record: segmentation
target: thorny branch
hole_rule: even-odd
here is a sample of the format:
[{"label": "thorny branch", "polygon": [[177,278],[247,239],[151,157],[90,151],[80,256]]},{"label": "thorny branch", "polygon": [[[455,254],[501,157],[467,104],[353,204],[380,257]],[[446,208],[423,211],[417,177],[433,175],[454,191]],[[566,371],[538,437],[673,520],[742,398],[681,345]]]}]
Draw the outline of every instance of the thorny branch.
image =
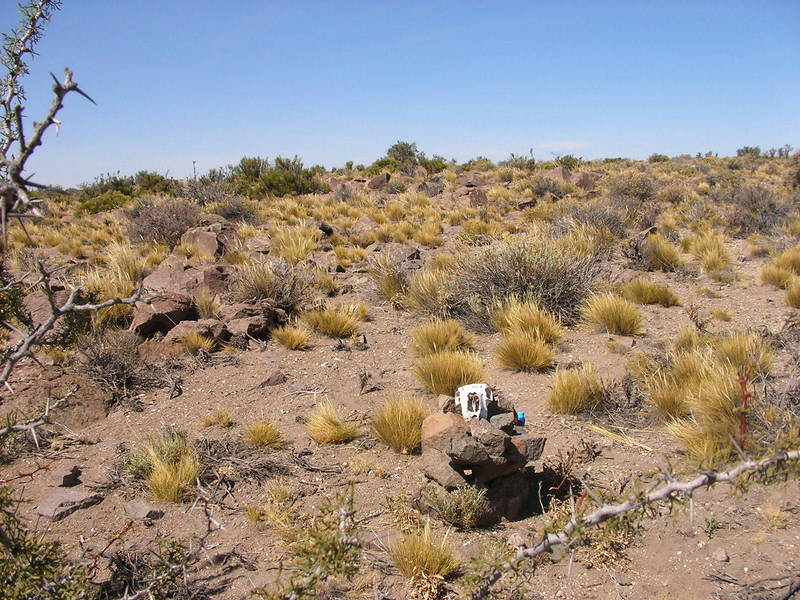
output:
[{"label": "thorny branch", "polygon": [[531,547],[520,548],[516,555],[489,572],[470,595],[471,600],[481,600],[488,597],[492,586],[507,572],[516,570],[520,562],[533,558],[558,546],[568,546],[578,533],[616,517],[622,516],[633,511],[641,510],[653,504],[672,501],[681,496],[690,497],[695,490],[710,487],[718,483],[733,482],[743,475],[749,473],[761,473],[774,466],[779,466],[788,461],[800,461],[800,450],[795,450],[759,460],[746,460],[723,472],[710,471],[703,473],[688,481],[671,481],[639,498],[615,504],[602,506],[593,512],[580,518],[574,516],[560,532],[546,534],[543,540]]},{"label": "thorny branch", "polygon": [[41,121],[33,123],[31,136],[26,136],[24,127],[25,95],[20,81],[28,72],[26,57],[36,55],[35,46],[41,38],[45,24],[49,21],[53,13],[60,8],[60,0],[36,0],[21,7],[22,21],[20,27],[9,35],[4,35],[1,60],[6,73],[0,84],[0,135],[3,139],[0,143],[0,221],[2,225],[4,246],[7,239],[8,219],[41,215],[36,207],[37,201],[29,196],[29,188],[44,189],[48,186],[31,181],[23,175],[27,162],[42,143],[44,135],[53,124],[60,128],[60,122],[56,117],[63,107],[65,97],[72,92],[76,92],[95,104],[93,99],[80,89],[71,72],[67,67],[62,82],[52,74],[54,98],[48,111]]}]

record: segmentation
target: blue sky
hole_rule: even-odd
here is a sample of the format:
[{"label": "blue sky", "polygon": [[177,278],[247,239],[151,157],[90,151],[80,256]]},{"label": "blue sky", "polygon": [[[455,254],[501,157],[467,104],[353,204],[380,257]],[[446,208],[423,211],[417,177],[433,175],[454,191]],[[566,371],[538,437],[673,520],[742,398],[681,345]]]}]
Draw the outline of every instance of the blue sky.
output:
[{"label": "blue sky", "polygon": [[[533,148],[535,157],[548,160],[555,153],[571,153],[590,158],[610,156],[645,157],[654,152],[673,154],[713,151],[730,155],[741,145],[800,145],[800,1],[645,1],[529,2],[371,1],[65,0],[48,29],[26,85],[32,119],[42,114],[50,99],[49,70],[58,74],[68,65],[83,88],[99,102],[96,107],[76,95],[67,100],[60,137],[50,136],[30,164],[40,180],[68,185],[92,180],[98,173],[146,169],[177,176],[191,175],[193,159],[201,170],[238,161],[242,155],[301,155],[307,164],[341,165],[348,160],[370,163],[398,139],[415,141],[424,152],[464,160],[481,154],[497,160]],[[0,8],[0,29],[7,32],[17,19],[14,3],[6,0]]]}]

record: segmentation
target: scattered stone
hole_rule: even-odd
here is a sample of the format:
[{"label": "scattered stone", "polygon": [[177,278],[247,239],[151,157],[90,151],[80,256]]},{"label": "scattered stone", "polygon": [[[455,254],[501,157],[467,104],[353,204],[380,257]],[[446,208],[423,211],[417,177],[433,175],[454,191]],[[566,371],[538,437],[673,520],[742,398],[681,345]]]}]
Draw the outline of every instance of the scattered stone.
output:
[{"label": "scattered stone", "polygon": [[417,191],[431,197],[437,196],[443,192],[445,188],[445,183],[438,179],[431,179],[422,182],[417,187]]},{"label": "scattered stone", "polygon": [[507,433],[513,433],[516,420],[514,413],[501,413],[490,417],[489,422],[495,427]]},{"label": "scattered stone", "polygon": [[435,449],[428,448],[423,451],[422,456],[422,468],[423,474],[437,483],[447,489],[453,489],[467,482],[462,473],[453,466],[445,454]]},{"label": "scattered stone", "polygon": [[471,419],[469,425],[469,429],[471,436],[485,446],[490,455],[502,455],[507,448],[511,437],[488,421],[480,419]]},{"label": "scattered stone", "polygon": [[528,541],[527,536],[519,532],[513,532],[509,537],[507,542],[510,547],[516,549],[523,548],[528,546]]},{"label": "scattered stone", "polygon": [[444,448],[444,452],[450,457],[453,463],[468,466],[481,465],[490,461],[489,453],[486,447],[477,440],[466,433],[451,437],[448,445]]},{"label": "scattered stone", "polygon": [[154,521],[159,519],[164,516],[164,511],[155,507],[143,500],[137,498],[124,503],[124,510],[132,519],[139,520],[149,520]]},{"label": "scattered stone", "polygon": [[528,434],[510,437],[510,442],[521,455],[525,457],[527,461],[534,461],[539,459],[543,452],[546,441],[546,438],[541,437],[537,437],[533,434],[527,433]]},{"label": "scattered stone", "polygon": [[435,413],[425,418],[422,425],[421,432],[421,443],[423,448],[430,447],[441,450],[445,447],[449,447],[450,438],[466,435],[467,431],[467,425],[462,416],[452,413]]},{"label": "scattered stone", "polygon": [[189,229],[182,235],[180,241],[182,245],[196,247],[201,255],[214,257],[221,253],[224,246],[219,240],[217,234],[207,228],[201,227]]},{"label": "scattered stone", "polygon": [[73,487],[82,483],[80,479],[82,472],[79,466],[75,465],[69,467],[63,467],[59,469],[51,469],[51,478],[56,486],[61,487]]},{"label": "scattered stone", "polygon": [[245,242],[245,246],[248,251],[252,253],[263,254],[268,254],[271,250],[272,242],[270,236],[258,236],[256,237],[250,238]]},{"label": "scattered stone", "polygon": [[379,224],[369,215],[365,214],[360,217],[352,227],[350,231],[351,235],[356,236],[362,236],[371,232],[378,228]]},{"label": "scattered stone", "polygon": [[155,299],[149,304],[141,302],[137,302],[134,307],[134,312],[130,330],[144,337],[149,337],[156,333],[166,333],[181,322],[193,316],[193,303],[190,297],[182,294],[172,293],[166,293]]},{"label": "scattered stone", "polygon": [[52,521],[60,521],[76,511],[99,503],[103,500],[103,496],[99,494],[88,490],[68,488],[59,488],[44,499],[37,507],[37,514]]},{"label": "scattered stone", "polygon": [[570,182],[572,177],[570,172],[568,169],[559,166],[552,169],[544,173],[544,176],[549,178],[560,183]]},{"label": "scattered stone", "polygon": [[600,173],[590,172],[582,172],[576,174],[572,177],[572,181],[576,186],[585,191],[589,191],[593,189],[596,183],[602,176]]},{"label": "scattered stone", "polygon": [[717,562],[727,563],[731,560],[727,552],[723,549],[717,549],[712,555],[712,559]]},{"label": "scattered stone", "polygon": [[472,188],[484,185],[485,181],[483,177],[479,173],[475,172],[471,172],[466,174],[459,177],[459,181],[460,185],[467,187]]},{"label": "scattered stone", "polygon": [[537,199],[530,199],[517,204],[517,210],[523,210],[535,207],[539,204]]},{"label": "scattered stone", "polygon": [[269,331],[269,327],[263,316],[254,316],[235,319],[227,322],[225,326],[231,336],[236,336],[246,338],[253,338],[258,339],[266,337]]},{"label": "scattered stone", "polygon": [[170,330],[164,338],[163,343],[181,343],[190,335],[194,334],[215,340],[223,340],[227,334],[227,330],[224,323],[216,319],[204,319],[196,321],[183,321]]},{"label": "scattered stone", "polygon": [[486,193],[482,189],[478,188],[472,188],[468,195],[470,206],[474,208],[487,206],[489,203],[489,199]]},{"label": "scattered stone", "polygon": [[367,187],[372,190],[379,190],[384,188],[388,183],[390,179],[390,175],[387,173],[384,173],[377,175],[370,179],[367,184]]},{"label": "scattered stone", "polygon": [[451,413],[460,414],[460,413],[455,404],[454,396],[444,395],[438,395],[437,402],[440,412],[445,413]]},{"label": "scattered stone", "polygon": [[288,378],[284,372],[277,370],[270,374],[265,380],[260,383],[257,387],[261,388],[275,386],[280,385],[286,382]]}]

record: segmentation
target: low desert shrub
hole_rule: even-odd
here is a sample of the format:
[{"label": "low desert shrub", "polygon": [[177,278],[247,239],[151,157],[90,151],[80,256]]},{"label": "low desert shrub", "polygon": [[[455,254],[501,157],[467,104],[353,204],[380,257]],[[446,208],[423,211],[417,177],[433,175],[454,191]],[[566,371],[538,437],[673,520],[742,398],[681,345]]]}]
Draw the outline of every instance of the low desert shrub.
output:
[{"label": "low desert shrub", "polygon": [[458,387],[468,384],[482,382],[485,378],[484,368],[480,360],[472,354],[455,351],[445,351],[421,357],[413,368],[414,374],[429,391],[437,395],[443,394],[454,395]]},{"label": "low desert shrub", "polygon": [[330,401],[325,401],[317,406],[311,413],[307,419],[306,424],[310,437],[318,444],[337,443],[347,442],[355,438],[358,432],[356,424],[343,421]]},{"label": "low desert shrub", "polygon": [[653,178],[644,173],[638,172],[626,172],[615,176],[609,179],[608,183],[610,196],[615,199],[632,200],[643,202],[653,197],[657,190],[656,183]]},{"label": "low desert shrub", "polygon": [[280,432],[275,424],[271,421],[261,420],[248,425],[244,430],[242,435],[245,442],[255,447],[263,447],[276,448],[281,446],[283,442]]},{"label": "low desert shrub", "polygon": [[416,356],[425,356],[444,351],[464,351],[472,349],[472,339],[459,322],[453,319],[446,320],[435,320],[416,329],[412,335],[412,343],[410,350]]},{"label": "low desert shrub", "polygon": [[541,371],[552,366],[555,353],[549,344],[537,335],[529,332],[512,330],[504,335],[496,350],[498,361],[501,367],[505,369],[518,372],[523,371]]},{"label": "low desert shrub", "polygon": [[411,307],[428,313],[432,315],[444,317],[449,313],[449,277],[447,271],[429,268],[416,273],[410,280],[406,296],[406,303]]},{"label": "low desert shrub", "polygon": [[477,527],[485,520],[490,509],[490,505],[486,498],[486,489],[466,484],[449,491],[440,490],[432,487],[428,494],[436,516],[443,521],[459,529],[465,530]]},{"label": "low desert shrub", "polygon": [[714,200],[727,206],[726,216],[728,226],[733,232],[742,237],[755,233],[769,234],[777,230],[780,225],[788,215],[791,209],[791,204],[785,196],[778,191],[762,185],[750,185],[724,188],[714,194]]},{"label": "low desert shrub", "polygon": [[269,298],[273,299],[279,307],[290,313],[296,310],[308,300],[311,281],[300,271],[282,262],[252,261],[245,264],[238,269],[230,292],[233,300],[244,302]]},{"label": "low desert shrub", "polygon": [[579,256],[562,247],[556,247],[551,241],[528,238],[510,242],[499,242],[459,256],[448,285],[447,301],[449,314],[481,332],[491,330],[493,311],[512,297],[533,301],[565,324],[575,323],[580,313],[580,305],[590,293],[599,270],[599,263],[593,258]]},{"label": "low desert shrub", "polygon": [[304,313],[302,316],[303,321],[315,331],[323,335],[336,338],[343,338],[350,337],[357,333],[358,329],[358,321],[345,311],[338,308],[321,308]]},{"label": "low desert shrub", "polygon": [[602,326],[607,332],[620,335],[638,335],[642,330],[642,317],[637,307],[624,298],[607,293],[593,296],[587,299],[582,312],[584,320],[588,323]]},{"label": "low desert shrub", "polygon": [[160,199],[145,198],[139,200],[128,212],[129,223],[127,232],[130,239],[145,243],[163,243],[173,247],[179,241],[181,236],[189,229],[196,226],[200,220],[201,212],[198,206],[182,199],[174,198]]},{"label": "low desert shrub", "polygon": [[646,305],[658,304],[664,307],[681,306],[680,300],[670,288],[665,284],[654,283],[645,277],[637,277],[630,280],[623,285],[621,290],[624,297],[633,302]]},{"label": "low desert shrub", "polygon": [[422,422],[430,411],[422,399],[411,397],[402,398],[389,400],[383,407],[378,410],[372,420],[372,427],[378,437],[394,450],[402,454],[411,454],[419,450]]},{"label": "low desert shrub", "polygon": [[574,414],[595,408],[602,403],[605,395],[605,390],[594,365],[585,365],[579,368],[557,370],[554,376],[554,383],[547,399],[548,407],[552,412],[562,414]]},{"label": "low desert shrub", "polygon": [[408,279],[407,275],[401,267],[400,262],[394,261],[389,256],[379,256],[381,257],[369,259],[369,272],[373,280],[376,284],[379,297],[396,305],[402,304],[402,301],[408,289]]},{"label": "low desert shrub", "polygon": [[497,330],[504,333],[518,332],[531,334],[550,344],[558,344],[563,336],[564,329],[559,320],[547,311],[542,309],[534,300],[521,301],[515,297],[511,297],[497,307],[492,314],[492,323]]},{"label": "low desert shrub", "polygon": [[115,209],[120,208],[128,204],[131,200],[130,196],[114,190],[110,190],[94,197],[87,198],[79,203],[77,214],[94,214]]},{"label": "low desert shrub", "polygon": [[280,344],[290,350],[303,350],[308,349],[311,332],[305,328],[291,325],[285,325],[272,330],[270,334],[272,339],[274,339]]},{"label": "low desert shrub", "polygon": [[407,579],[417,581],[434,581],[445,578],[457,569],[459,562],[453,553],[447,535],[442,536],[434,534],[430,527],[430,523],[426,523],[422,530],[411,533],[389,543],[389,553],[396,567]]}]

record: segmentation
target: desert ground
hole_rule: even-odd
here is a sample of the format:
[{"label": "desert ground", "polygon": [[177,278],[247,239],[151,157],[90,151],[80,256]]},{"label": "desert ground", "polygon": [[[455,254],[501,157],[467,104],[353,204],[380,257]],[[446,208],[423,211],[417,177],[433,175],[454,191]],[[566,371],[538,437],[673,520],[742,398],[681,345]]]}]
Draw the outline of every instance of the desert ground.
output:
[{"label": "desert ground", "polygon": [[[0,475],[26,528],[85,568],[86,593],[122,598],[143,589],[156,598],[316,597],[321,598],[468,598],[481,574],[580,516],[677,479],[798,448],[800,438],[800,159],[744,150],[736,158],[707,155],[583,161],[570,155],[542,163],[514,156],[500,163],[481,158],[462,164],[427,157],[400,142],[374,163],[331,170],[307,168],[298,160],[252,158],[184,181],[153,174],[107,175],[78,188],[42,194],[45,217],[10,227],[3,281],[38,282],[38,268],[56,269],[47,288],[30,285],[19,298],[4,297],[3,317],[23,331],[44,321],[75,287],[85,303],[141,294],[142,301],[60,319],[35,356],[18,363],[0,400],[0,414],[15,424],[34,418],[53,402],[49,424],[0,438]],[[787,465],[738,486],[721,484],[580,533],[572,544],[523,562],[494,585],[491,597],[587,599],[789,598],[785,584],[800,573],[800,489],[796,470]],[[459,385],[487,383],[496,396],[500,418],[467,423],[451,401]],[[331,543],[350,498],[348,544]],[[3,343],[12,347],[21,333],[8,330]],[[187,568],[163,573],[183,559]]]}]

